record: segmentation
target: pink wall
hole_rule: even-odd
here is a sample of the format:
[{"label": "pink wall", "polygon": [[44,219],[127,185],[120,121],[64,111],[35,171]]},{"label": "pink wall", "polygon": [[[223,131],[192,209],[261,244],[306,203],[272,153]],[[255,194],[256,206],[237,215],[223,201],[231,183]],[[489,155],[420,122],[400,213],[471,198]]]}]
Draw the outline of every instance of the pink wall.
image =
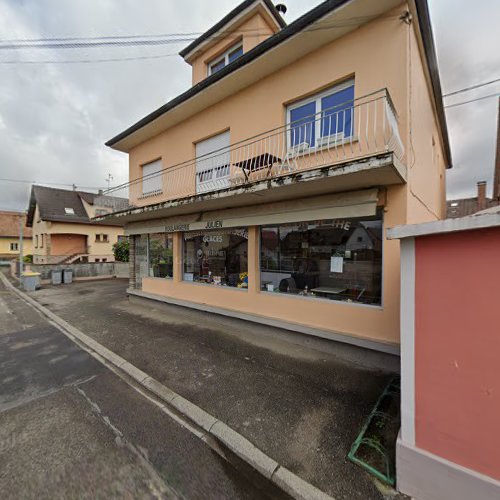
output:
[{"label": "pink wall", "polygon": [[463,466],[500,480],[500,228],[493,228],[420,237],[415,240],[415,418],[416,446]]}]

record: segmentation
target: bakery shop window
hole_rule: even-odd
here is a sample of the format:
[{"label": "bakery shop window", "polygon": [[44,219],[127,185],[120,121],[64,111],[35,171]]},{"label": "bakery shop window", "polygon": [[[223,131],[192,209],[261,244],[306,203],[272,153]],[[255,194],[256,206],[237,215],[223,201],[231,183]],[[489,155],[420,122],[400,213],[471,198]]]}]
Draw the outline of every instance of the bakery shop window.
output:
[{"label": "bakery shop window", "polygon": [[193,282],[209,284],[215,286],[223,286],[236,288],[248,288],[248,228],[244,227],[212,230],[194,231],[183,233],[183,280],[187,282]]},{"label": "bakery shop window", "polygon": [[347,302],[380,305],[382,292],[382,215],[380,211],[374,217],[323,220],[265,226],[261,228],[260,247],[261,287],[262,291],[285,294],[291,294]]}]

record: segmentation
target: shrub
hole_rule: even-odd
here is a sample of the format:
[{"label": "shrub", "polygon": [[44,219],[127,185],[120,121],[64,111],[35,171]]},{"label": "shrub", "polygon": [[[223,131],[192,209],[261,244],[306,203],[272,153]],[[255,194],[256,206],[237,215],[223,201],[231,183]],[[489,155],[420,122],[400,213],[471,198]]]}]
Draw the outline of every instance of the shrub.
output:
[{"label": "shrub", "polygon": [[129,243],[128,239],[122,239],[113,245],[113,250],[114,256],[116,261],[123,262],[129,262]]}]

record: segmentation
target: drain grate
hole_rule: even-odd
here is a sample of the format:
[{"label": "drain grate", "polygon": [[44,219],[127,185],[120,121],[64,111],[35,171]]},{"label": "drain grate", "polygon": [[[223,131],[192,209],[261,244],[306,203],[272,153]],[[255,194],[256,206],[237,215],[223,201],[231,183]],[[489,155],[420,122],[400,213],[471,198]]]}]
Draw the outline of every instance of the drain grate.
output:
[{"label": "drain grate", "polygon": [[359,465],[382,481],[392,486],[395,484],[395,445],[400,425],[400,378],[395,376],[388,384],[379,398],[354,442],[348,455],[348,459]]}]

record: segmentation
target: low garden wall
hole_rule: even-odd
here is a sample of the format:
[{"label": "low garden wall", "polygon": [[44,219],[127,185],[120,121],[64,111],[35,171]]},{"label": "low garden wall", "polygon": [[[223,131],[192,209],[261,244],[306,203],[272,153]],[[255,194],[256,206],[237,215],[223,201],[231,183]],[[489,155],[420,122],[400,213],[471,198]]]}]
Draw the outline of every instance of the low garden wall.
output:
[{"label": "low garden wall", "polygon": [[101,262],[99,263],[85,263],[63,264],[24,264],[30,267],[32,271],[41,273],[41,281],[50,281],[51,271],[69,269],[73,270],[73,279],[77,280],[107,278],[117,277],[118,278],[129,278],[129,264],[125,262]]}]

